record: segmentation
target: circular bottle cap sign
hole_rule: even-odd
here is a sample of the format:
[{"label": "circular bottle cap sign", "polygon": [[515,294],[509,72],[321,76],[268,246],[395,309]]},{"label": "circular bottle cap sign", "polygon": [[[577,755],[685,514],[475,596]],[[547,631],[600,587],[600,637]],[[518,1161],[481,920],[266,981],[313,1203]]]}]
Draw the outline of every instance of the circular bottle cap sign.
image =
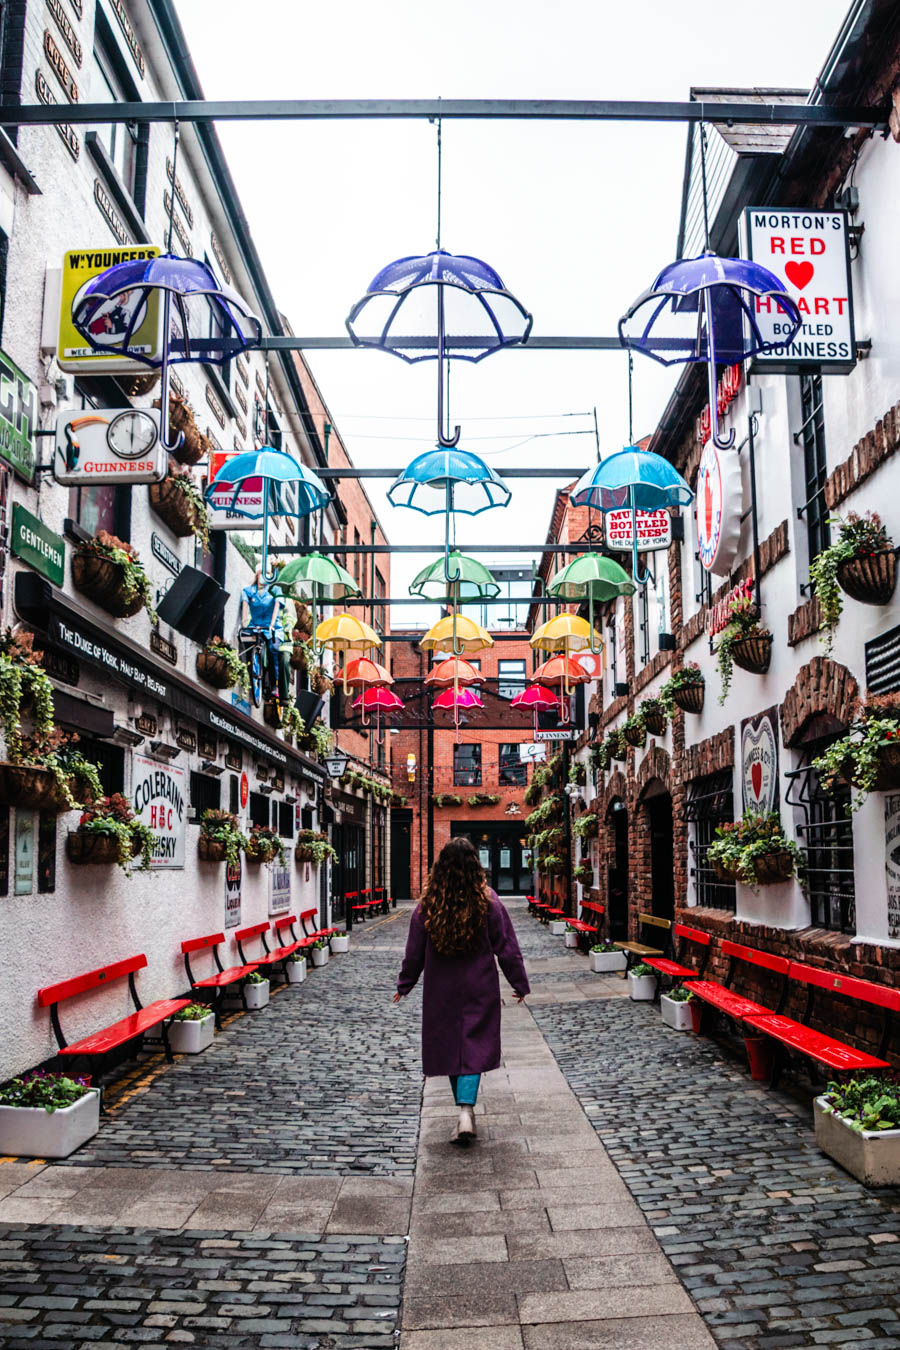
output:
[{"label": "circular bottle cap sign", "polygon": [[705,569],[717,575],[727,575],[736,557],[740,539],[743,498],[740,459],[735,451],[720,452],[710,440],[704,447],[698,471],[695,507],[699,556]]}]

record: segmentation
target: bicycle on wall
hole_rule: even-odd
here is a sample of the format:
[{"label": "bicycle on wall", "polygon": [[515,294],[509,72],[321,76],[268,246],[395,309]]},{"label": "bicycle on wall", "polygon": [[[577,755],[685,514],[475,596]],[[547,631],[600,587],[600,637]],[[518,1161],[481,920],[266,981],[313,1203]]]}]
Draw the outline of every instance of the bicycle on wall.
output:
[{"label": "bicycle on wall", "polygon": [[282,709],[290,695],[290,670],[288,654],[282,652],[269,641],[265,632],[258,628],[241,628],[238,633],[238,653],[248,667],[250,678],[249,693],[254,706],[259,707],[265,702],[273,704],[278,726],[281,724]]}]

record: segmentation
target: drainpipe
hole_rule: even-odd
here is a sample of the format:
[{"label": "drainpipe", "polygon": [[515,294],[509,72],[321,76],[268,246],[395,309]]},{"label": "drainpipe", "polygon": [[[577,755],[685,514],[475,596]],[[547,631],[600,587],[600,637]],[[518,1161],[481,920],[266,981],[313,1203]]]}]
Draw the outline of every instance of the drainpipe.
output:
[{"label": "drainpipe", "polygon": [[323,428],[324,434],[324,456],[325,466],[327,466],[329,462],[329,442],[333,427],[330,423],[326,421]]}]

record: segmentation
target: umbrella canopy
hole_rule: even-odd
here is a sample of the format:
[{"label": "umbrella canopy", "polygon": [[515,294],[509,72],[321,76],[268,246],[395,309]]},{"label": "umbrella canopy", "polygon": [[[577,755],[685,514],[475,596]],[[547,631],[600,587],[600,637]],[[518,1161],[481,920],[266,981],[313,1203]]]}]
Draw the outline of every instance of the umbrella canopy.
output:
[{"label": "umbrella canopy", "polygon": [[577,652],[588,648],[599,649],[602,645],[602,638],[585,619],[573,614],[563,613],[546,622],[535,629],[530,640],[530,645],[535,649],[549,651]]},{"label": "umbrella canopy", "polygon": [[331,499],[330,494],[316,474],[288,453],[268,446],[263,446],[258,450],[241,453],[225,461],[206,489],[205,498],[210,501],[215,492],[217,483],[224,482],[235,488],[229,510],[237,514],[256,518],[257,512],[242,510],[239,502],[244,482],[262,479],[265,485],[263,496],[264,506],[262,521],[262,551],[261,568],[264,581],[274,580],[268,574],[268,524],[270,513],[270,489],[274,488],[277,495],[286,484],[294,485],[297,493],[296,516],[303,517],[324,508]]},{"label": "umbrella canopy", "polygon": [[573,506],[591,506],[604,512],[625,507],[648,510],[687,505],[693,501],[694,494],[688,484],[669,461],[654,453],[636,446],[630,446],[606,458],[586,471],[569,496]]},{"label": "umbrella canopy", "polygon": [[419,644],[421,650],[440,650],[455,644],[455,649],[459,652],[473,652],[494,646],[494,640],[485,629],[466,616],[453,614],[444,616],[427,631]]},{"label": "umbrella canopy", "polygon": [[470,452],[454,448],[440,448],[422,453],[408,465],[389,488],[387,495],[393,505],[410,507],[427,515],[457,512],[474,515],[496,506],[507,506],[511,491],[488,464]]},{"label": "umbrella canopy", "polygon": [[387,686],[393,684],[393,679],[388,670],[382,665],[367,657],[361,657],[346,661],[343,669],[335,672],[335,678],[342,680],[344,686],[364,688],[368,687]]},{"label": "umbrella canopy", "polygon": [[353,701],[353,708],[359,707],[367,711],[377,710],[384,711],[396,710],[404,706],[402,700],[389,689],[382,687],[364,689]]},{"label": "umbrella canopy", "polygon": [[521,707],[530,708],[533,713],[533,724],[535,737],[538,729],[537,724],[538,713],[542,711],[549,711],[557,707],[557,696],[539,684],[533,684],[528,686],[514,697],[511,701],[511,707]]},{"label": "umbrella canopy", "polygon": [[457,689],[449,688],[442,691],[434,700],[433,707],[437,709],[456,709],[483,708],[484,705],[479,695],[471,688],[463,688]]},{"label": "umbrella canopy", "polygon": [[457,687],[480,683],[483,679],[482,675],[468,662],[462,659],[451,657],[437,663],[426,675],[424,681],[425,685],[441,688],[453,685]]},{"label": "umbrella canopy", "polygon": [[314,552],[293,559],[282,568],[272,585],[274,589],[286,594],[292,592],[303,599],[339,601],[361,593],[359,586],[350,573],[333,560],[318,552]]},{"label": "umbrella canopy", "polygon": [[593,678],[582,666],[577,655],[557,654],[545,661],[534,671],[532,678],[535,682],[546,684],[556,681],[566,681],[569,685],[587,683]]},{"label": "umbrella canopy", "polygon": [[316,638],[324,646],[330,646],[334,651],[367,650],[374,647],[380,648],[382,644],[379,636],[370,626],[349,613],[343,612],[322,621],[317,627]]},{"label": "umbrella canopy", "polygon": [[[415,578],[409,587],[409,593],[440,601],[446,599],[455,603],[496,597],[502,588],[488,568],[475,559],[453,550],[449,552],[447,559],[439,558],[427,565]],[[447,580],[448,574],[456,578],[452,581]]]},{"label": "umbrella canopy", "polygon": [[587,596],[590,600],[602,602],[620,595],[632,595],[637,588],[623,568],[613,560],[598,553],[589,553],[577,557],[556,573],[547,585],[548,592],[560,599],[575,600]]},{"label": "umbrella canopy", "polygon": [[[707,366],[712,440],[722,450],[734,444],[734,429],[724,438],[719,433],[716,389],[717,365],[742,362],[755,353],[789,345],[803,322],[797,303],[786,291],[785,283],[768,269],[751,260],[718,256],[708,251],[696,258],[679,260],[663,268],[650,287],[632,305],[618,323],[621,345],[640,351],[663,364],[704,362]],[[785,331],[776,342],[768,341],[760,329],[757,317],[764,303],[768,308],[773,302],[785,316]]]}]

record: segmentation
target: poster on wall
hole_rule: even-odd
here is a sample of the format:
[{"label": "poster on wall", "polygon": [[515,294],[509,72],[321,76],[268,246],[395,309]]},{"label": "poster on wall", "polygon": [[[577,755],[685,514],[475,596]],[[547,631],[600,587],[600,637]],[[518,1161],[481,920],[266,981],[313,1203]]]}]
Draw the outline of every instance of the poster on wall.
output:
[{"label": "poster on wall", "polygon": [[226,862],[225,877],[225,915],[224,926],[226,930],[238,927],[241,920],[241,892],[242,872],[240,855],[234,863]]},{"label": "poster on wall", "polygon": [[778,707],[772,707],[741,723],[741,772],[743,812],[767,814],[778,809],[779,801],[778,778]]},{"label": "poster on wall", "polygon": [[[142,262],[159,256],[161,250],[156,246],[144,245],[116,248],[107,247],[69,250],[63,256],[60,292],[60,308],[57,353],[57,363],[65,371],[88,371],[92,374],[125,373],[148,374],[148,365],[118,351],[107,352],[94,349],[72,323],[72,310],[88,283],[109,268],[127,262]],[[148,360],[159,359],[162,343],[162,308],[156,291],[146,301],[142,290],[121,293],[114,304],[105,305],[92,321],[92,329],[97,339],[107,342],[130,333],[129,348],[140,352]]]},{"label": "poster on wall", "polygon": [[900,939],[900,793],[886,793],[885,798],[885,857],[887,900],[887,934],[892,939]]},{"label": "poster on wall", "polygon": [[136,753],[133,758],[133,794],[134,809],[138,819],[153,831],[155,838],[150,869],[183,869],[185,865],[186,777],[184,769]]},{"label": "poster on wall", "polygon": [[15,828],[15,871],[14,894],[19,895],[31,894],[33,888],[34,870],[34,818],[31,811],[17,810]]},{"label": "poster on wall", "polygon": [[274,917],[285,913],[290,909],[291,901],[291,869],[288,864],[282,865],[275,861],[269,868],[269,916]]}]

